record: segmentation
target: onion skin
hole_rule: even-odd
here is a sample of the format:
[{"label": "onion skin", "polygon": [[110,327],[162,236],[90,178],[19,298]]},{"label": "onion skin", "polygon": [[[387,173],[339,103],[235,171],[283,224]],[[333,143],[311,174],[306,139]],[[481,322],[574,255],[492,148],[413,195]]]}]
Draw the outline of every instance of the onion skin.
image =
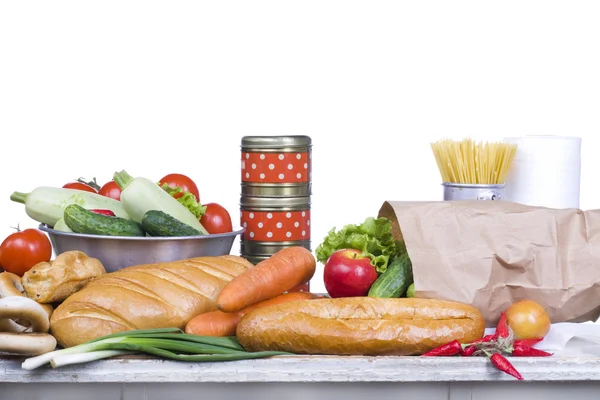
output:
[{"label": "onion skin", "polygon": [[541,305],[531,300],[521,300],[511,305],[505,312],[508,325],[513,331],[516,339],[533,339],[542,338],[550,331],[551,321],[549,316]]}]

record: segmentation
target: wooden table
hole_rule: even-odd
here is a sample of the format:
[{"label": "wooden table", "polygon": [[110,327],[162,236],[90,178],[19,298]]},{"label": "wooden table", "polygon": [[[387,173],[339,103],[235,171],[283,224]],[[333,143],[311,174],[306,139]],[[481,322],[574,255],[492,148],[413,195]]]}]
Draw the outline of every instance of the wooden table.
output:
[{"label": "wooden table", "polygon": [[600,358],[512,358],[513,363],[521,372],[526,380],[521,382],[497,371],[484,358],[360,357],[287,356],[278,358],[216,363],[189,363],[140,358],[114,359],[56,369],[42,368],[31,372],[20,369],[21,358],[0,358],[0,399],[89,400],[160,400],[221,399],[252,400],[279,399],[288,400],[303,399],[386,400],[390,399],[429,400],[508,400],[600,399]]}]

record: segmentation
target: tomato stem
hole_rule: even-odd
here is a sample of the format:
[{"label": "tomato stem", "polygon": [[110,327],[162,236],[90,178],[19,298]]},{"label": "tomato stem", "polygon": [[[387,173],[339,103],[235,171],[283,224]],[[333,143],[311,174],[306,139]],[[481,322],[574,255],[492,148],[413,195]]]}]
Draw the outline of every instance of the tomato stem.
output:
[{"label": "tomato stem", "polygon": [[97,190],[97,191],[101,189],[97,182],[96,177],[94,177],[92,181],[86,181],[84,178],[80,177],[80,178],[76,180],[76,181],[87,185]]}]

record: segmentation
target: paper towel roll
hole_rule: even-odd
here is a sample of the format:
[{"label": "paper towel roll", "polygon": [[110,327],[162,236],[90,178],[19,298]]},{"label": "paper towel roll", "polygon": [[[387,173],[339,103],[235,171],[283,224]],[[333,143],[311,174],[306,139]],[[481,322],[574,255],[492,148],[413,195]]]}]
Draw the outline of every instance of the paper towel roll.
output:
[{"label": "paper towel roll", "polygon": [[540,206],[559,209],[580,207],[581,144],[581,138],[575,137],[546,136],[505,137],[505,142],[514,143],[518,145],[512,166],[509,171],[506,182],[506,200],[532,206]]}]

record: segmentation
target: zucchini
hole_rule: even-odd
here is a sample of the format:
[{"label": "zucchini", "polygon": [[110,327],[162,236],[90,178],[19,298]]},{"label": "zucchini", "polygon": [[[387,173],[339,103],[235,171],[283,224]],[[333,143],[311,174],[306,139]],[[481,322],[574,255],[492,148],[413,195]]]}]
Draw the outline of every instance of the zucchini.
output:
[{"label": "zucchini", "polygon": [[406,297],[409,298],[413,298],[415,293],[414,281],[408,288],[406,293]]},{"label": "zucchini", "polygon": [[122,204],[117,200],[97,194],[80,190],[51,187],[39,187],[28,193],[14,192],[10,197],[11,200],[19,203],[25,204],[25,211],[28,216],[38,222],[53,226],[62,218],[66,207],[71,204],[77,204],[88,209],[109,209],[113,211],[117,217],[126,218],[130,218]]},{"label": "zucchini", "polygon": [[77,233],[116,236],[145,236],[145,233],[140,225],[133,220],[99,214],[86,209],[76,204],[72,204],[65,207],[64,220],[66,224],[73,232]]},{"label": "zucchini", "polygon": [[62,218],[57,221],[57,222],[52,228],[55,230],[65,232],[73,232],[66,224],[64,218]]},{"label": "zucchini", "polygon": [[126,211],[134,221],[141,223],[144,216],[148,211],[157,210],[162,211],[183,223],[199,231],[203,234],[209,234],[199,221],[197,217],[178,201],[159,186],[157,183],[143,177],[133,178],[125,170],[114,174],[113,179],[122,190],[120,200]]},{"label": "zucchini", "polygon": [[412,266],[408,253],[406,252],[393,260],[388,266],[385,272],[380,275],[370,288],[368,295],[369,297],[388,298],[398,298],[404,296],[408,288],[413,281]]},{"label": "zucchini", "polygon": [[147,212],[142,219],[142,228],[151,236],[193,236],[202,235],[202,232],[185,224],[169,215],[159,210],[152,210]]}]

